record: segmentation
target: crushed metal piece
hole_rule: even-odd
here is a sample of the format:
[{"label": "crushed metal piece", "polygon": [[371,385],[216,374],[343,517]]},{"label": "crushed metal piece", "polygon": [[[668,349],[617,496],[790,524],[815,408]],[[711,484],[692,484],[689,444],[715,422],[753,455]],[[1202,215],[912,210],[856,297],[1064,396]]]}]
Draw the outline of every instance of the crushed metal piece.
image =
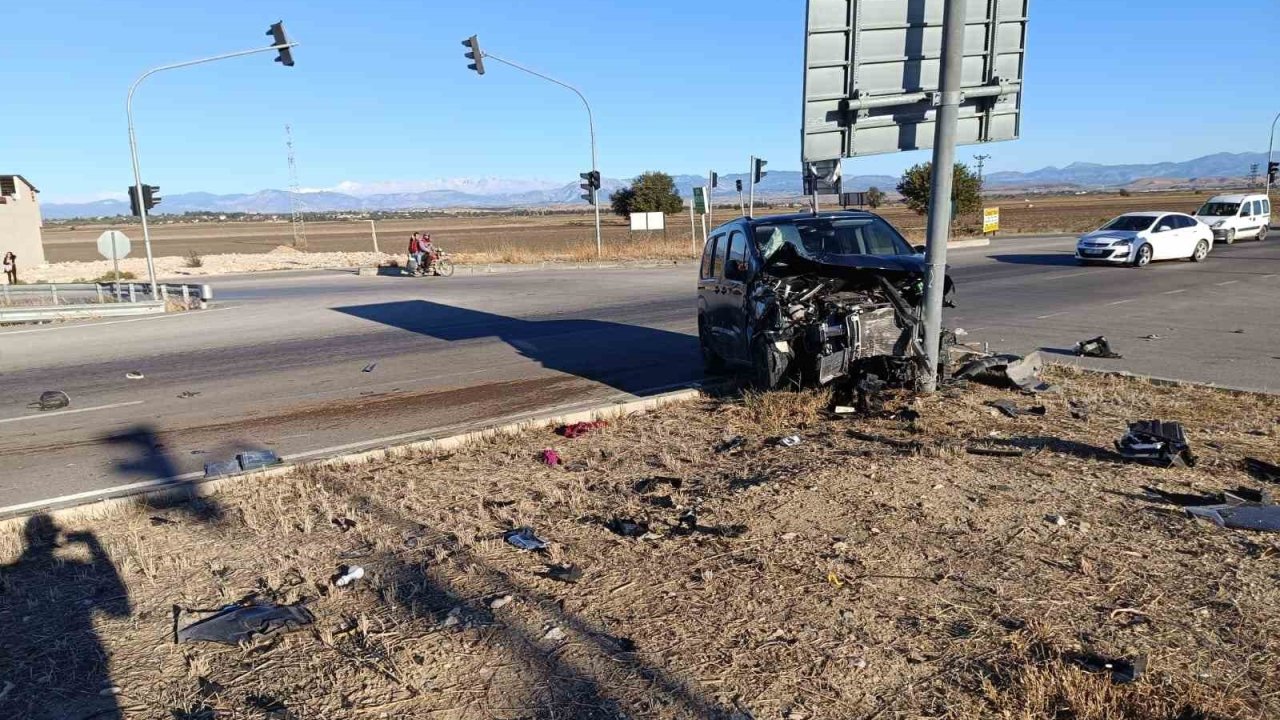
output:
[{"label": "crushed metal piece", "polygon": [[1280,506],[1253,502],[1202,506],[1189,506],[1184,509],[1188,514],[1208,520],[1221,527],[1227,528],[1266,531],[1280,531]]},{"label": "crushed metal piece", "polygon": [[1192,454],[1185,432],[1180,423],[1150,420],[1131,423],[1125,436],[1115,442],[1116,451],[1128,459],[1154,463],[1169,468],[1179,462],[1191,468],[1196,464],[1196,457]]},{"label": "crushed metal piece", "polygon": [[1100,336],[1090,339],[1081,341],[1074,347],[1076,356],[1110,359],[1122,359],[1123,356],[1114,352],[1105,336]]},{"label": "crushed metal piece", "polygon": [[178,629],[177,625],[184,610],[174,605],[175,619],[175,643],[203,641],[234,645],[250,640],[257,636],[267,636],[299,629],[314,622],[314,616],[301,604],[289,605],[263,604],[252,604],[227,606],[212,616]]},{"label": "crushed metal piece", "polygon": [[532,528],[528,527],[521,527],[506,532],[503,537],[506,542],[522,550],[533,551],[539,551],[547,548],[548,544],[536,536]]}]

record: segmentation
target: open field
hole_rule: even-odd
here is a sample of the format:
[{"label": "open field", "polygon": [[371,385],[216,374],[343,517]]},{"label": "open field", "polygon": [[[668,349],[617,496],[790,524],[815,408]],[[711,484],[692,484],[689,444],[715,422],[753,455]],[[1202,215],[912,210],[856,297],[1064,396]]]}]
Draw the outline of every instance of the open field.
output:
[{"label": "open field", "polygon": [[[1258,485],[1240,466],[1245,455],[1279,462],[1280,399],[1058,370],[1062,394],[1041,396],[1049,414],[1006,419],[986,405],[995,399],[1031,400],[979,385],[919,400],[891,399],[891,411],[910,403],[921,418],[829,419],[823,394],[776,394],[694,402],[623,419],[574,441],[538,429],[446,455],[414,454],[360,466],[304,469],[284,478],[244,480],[192,505],[125,509],[56,527],[38,518],[0,532],[0,657],[3,715],[28,718],[83,717],[121,707],[125,718],[719,718],[723,720],[890,718],[1110,719],[1271,718],[1280,715],[1280,592],[1274,579],[1280,546],[1272,535],[1220,529],[1142,495],[1144,485],[1191,493]],[[251,595],[265,601],[308,603],[314,626],[240,647],[172,643],[173,607],[215,608]],[[1106,449],[1134,418],[1182,420],[1200,460],[1195,468],[1162,469],[1126,463]],[[1084,669],[1094,656],[1148,660],[1144,674],[1129,685]],[[523,525],[551,544],[544,554],[519,551],[502,540],[503,531]],[[982,457],[963,452],[969,442],[1033,450],[1023,457]],[[648,524],[652,537],[622,537],[607,526],[622,519]],[[346,589],[331,584],[341,565],[361,565],[366,576]],[[574,584],[550,578],[550,565],[572,565],[582,573]],[[558,449],[566,464],[548,468],[534,457],[547,447]],[[794,432],[804,441],[788,449],[773,440]],[[866,439],[868,433],[903,441],[904,447]],[[1086,419],[1073,418],[1068,403],[1089,408]]]},{"label": "open field", "polygon": [[[416,230],[428,230],[440,245],[463,258],[481,262],[530,262],[548,259],[586,260],[595,256],[593,222],[590,213],[573,215],[519,216],[497,214],[378,222],[379,250],[395,255],[403,254],[410,234]],[[993,200],[987,204],[1000,206],[1004,233],[1078,232],[1091,229],[1118,213],[1144,209],[1194,210],[1210,193],[1170,192],[1132,195],[1034,196]],[[159,223],[152,228],[155,256],[213,255],[227,253],[264,253],[293,241],[289,222],[227,223],[209,222],[170,224]],[[368,220],[309,222],[305,228],[310,252],[368,252],[374,249]],[[99,259],[94,242],[101,232],[116,225],[88,224],[50,226],[44,231],[46,254],[50,262]],[[924,219],[900,205],[883,207],[880,212],[913,239],[923,239]],[[611,249],[634,244],[637,238],[620,218],[605,214],[604,244]],[[670,216],[664,243],[683,255],[690,238],[687,216]],[[134,241],[134,257],[142,256],[140,226],[122,226]],[[961,218],[957,226],[958,233],[975,232],[975,218]],[[723,220],[737,215],[733,208],[720,207],[715,216]],[[664,237],[662,233],[647,233],[649,241]]]}]

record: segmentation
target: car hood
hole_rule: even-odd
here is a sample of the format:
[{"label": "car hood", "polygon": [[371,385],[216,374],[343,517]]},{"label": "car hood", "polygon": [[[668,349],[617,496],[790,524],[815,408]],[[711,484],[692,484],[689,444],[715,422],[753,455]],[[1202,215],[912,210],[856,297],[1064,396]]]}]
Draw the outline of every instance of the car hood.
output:
[{"label": "car hood", "polygon": [[1202,216],[1196,215],[1195,218],[1200,222],[1210,226],[1222,221],[1228,221],[1239,220],[1238,216]]},{"label": "car hood", "polygon": [[1121,240],[1132,240],[1140,235],[1140,231],[1129,231],[1108,230],[1104,231],[1097,231],[1080,236],[1080,242],[1094,244],[1110,243]]}]

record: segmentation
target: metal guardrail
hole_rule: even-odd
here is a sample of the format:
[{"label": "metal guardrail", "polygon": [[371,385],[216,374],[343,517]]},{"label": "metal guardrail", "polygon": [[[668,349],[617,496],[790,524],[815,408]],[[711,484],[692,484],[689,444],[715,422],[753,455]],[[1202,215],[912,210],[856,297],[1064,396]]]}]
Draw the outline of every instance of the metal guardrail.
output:
[{"label": "metal guardrail", "polygon": [[121,303],[131,303],[180,299],[189,307],[193,301],[198,302],[200,309],[205,309],[214,296],[210,285],[162,284],[158,286],[159,298],[150,298],[150,285],[145,283],[116,282],[112,283],[68,283],[0,285],[0,307],[9,306],[16,300],[48,299],[48,306]]},{"label": "metal guardrail", "polygon": [[0,306],[0,323],[39,322],[57,320],[108,318],[154,314],[163,314],[166,310],[166,301],[147,301],[127,303],[88,303],[51,306]]}]

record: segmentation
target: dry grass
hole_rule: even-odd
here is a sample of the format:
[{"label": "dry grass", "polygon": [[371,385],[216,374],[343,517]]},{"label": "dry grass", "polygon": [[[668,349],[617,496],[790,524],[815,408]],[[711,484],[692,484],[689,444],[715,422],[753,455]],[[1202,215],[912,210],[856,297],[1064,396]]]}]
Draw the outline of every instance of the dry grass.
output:
[{"label": "dry grass", "polygon": [[[261,705],[279,701],[296,718],[939,718],[1066,719],[1274,718],[1280,715],[1280,590],[1274,581],[1280,546],[1274,536],[1218,529],[1139,496],[1144,484],[1187,492],[1255,484],[1239,466],[1244,454],[1279,461],[1280,399],[1057,371],[1064,393],[1043,398],[1049,415],[1005,419],[986,405],[1007,392],[978,387],[915,401],[922,420],[826,418],[821,394],[779,394],[697,402],[617,422],[580,440],[536,430],[445,456],[415,455],[346,468],[304,469],[285,479],[242,482],[196,506],[128,510],[65,528],[61,546],[37,552],[14,530],[0,531],[0,680],[15,683],[0,712],[12,717],[82,717],[103,703],[103,683],[118,687],[125,718],[262,717]],[[240,648],[169,644],[170,606],[215,607],[254,592],[286,603],[305,598],[318,619],[315,628]],[[1184,422],[1202,462],[1194,468],[1161,469],[1118,462],[1105,448],[1140,416]],[[1149,658],[1149,670],[1137,683],[1118,686],[1071,663],[1077,653]],[[504,529],[526,525],[552,544],[546,556],[519,552],[500,540]],[[978,457],[955,450],[975,441],[1039,450],[1019,458]],[[658,539],[619,538],[604,526],[616,516],[647,522]],[[328,579],[345,563],[362,564],[369,574],[352,589],[333,588]],[[565,585],[542,576],[548,562],[581,567],[582,581]],[[920,442],[921,453],[851,436],[847,431]],[[546,446],[559,450],[567,465],[549,469],[533,459]],[[786,449],[771,442],[778,433],[802,435],[802,445]],[[1089,406],[1087,421],[1070,417],[1069,400]],[[736,434],[746,441],[732,450],[715,449]],[[692,509],[695,529],[678,519]],[[457,607],[462,623],[444,622]]]}]

